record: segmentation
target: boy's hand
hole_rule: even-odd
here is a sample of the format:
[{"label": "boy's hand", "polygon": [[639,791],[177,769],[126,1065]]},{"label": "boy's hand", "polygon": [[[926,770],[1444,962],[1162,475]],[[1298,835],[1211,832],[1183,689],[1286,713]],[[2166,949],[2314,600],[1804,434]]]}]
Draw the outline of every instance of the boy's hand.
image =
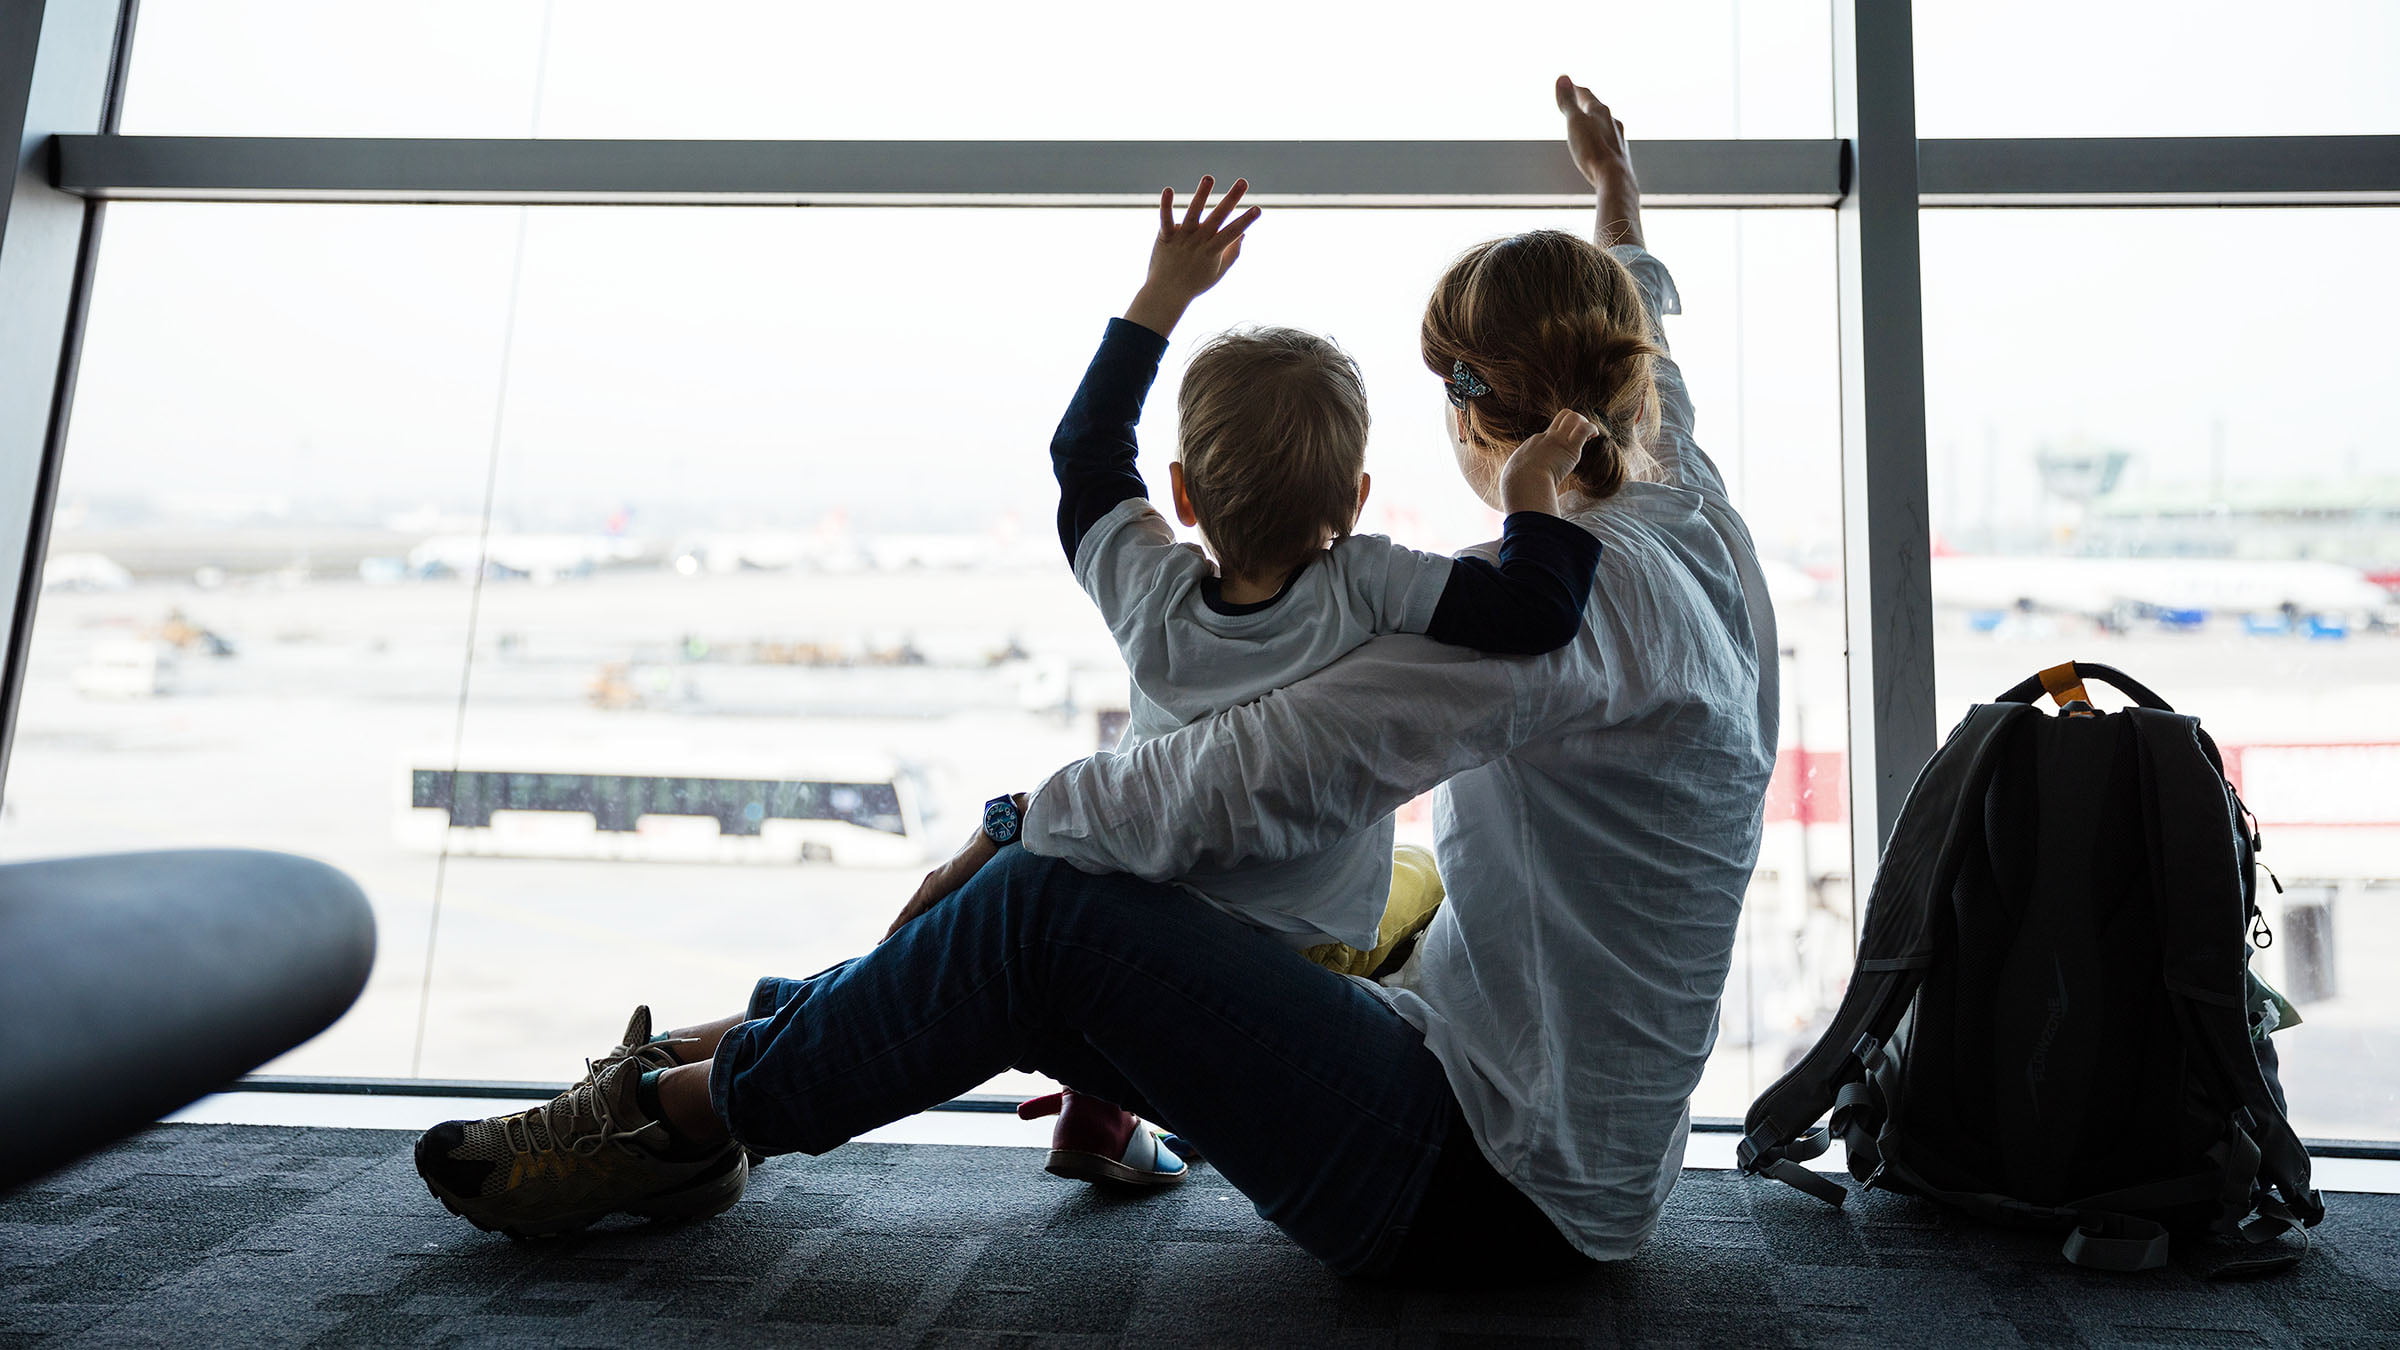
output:
[{"label": "boy's hand", "polygon": [[1532,511],[1558,515],[1558,491],[1579,461],[1585,444],[1599,434],[1599,428],[1577,411],[1561,409],[1547,428],[1524,441],[1510,456],[1500,472],[1500,494],[1505,512]]},{"label": "boy's hand", "polygon": [[1167,337],[1192,300],[1215,285],[1239,257],[1241,237],[1262,212],[1254,207],[1228,221],[1229,216],[1248,189],[1247,180],[1237,179],[1225,197],[1203,218],[1215,180],[1204,175],[1180,223],[1174,216],[1174,189],[1163,189],[1160,200],[1160,230],[1153,247],[1147,279],[1123,317]]}]

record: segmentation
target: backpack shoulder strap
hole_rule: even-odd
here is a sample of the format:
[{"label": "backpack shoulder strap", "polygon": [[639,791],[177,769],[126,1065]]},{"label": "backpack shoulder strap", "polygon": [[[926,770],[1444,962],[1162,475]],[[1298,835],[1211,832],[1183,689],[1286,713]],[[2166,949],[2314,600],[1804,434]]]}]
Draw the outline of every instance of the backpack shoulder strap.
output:
[{"label": "backpack shoulder strap", "polygon": [[2040,715],[2021,703],[1978,704],[1922,770],[1907,796],[1871,888],[1853,978],[1827,1030],[1807,1055],[1758,1097],[1747,1114],[1739,1158],[1743,1171],[1776,1177],[1838,1205],[1848,1192],[1799,1165],[1829,1147],[1825,1131],[1811,1127],[1833,1107],[1844,1084],[1856,1079],[1909,1003],[1934,955],[1934,907],[1946,902],[1963,862],[1962,846],[1980,837],[1984,799],[2006,734],[2021,717]]},{"label": "backpack shoulder strap", "polygon": [[2233,1096],[2238,1120],[2258,1145],[2260,1178],[2273,1184],[2287,1208],[2307,1226],[2317,1222],[2324,1210],[2311,1182],[2311,1161],[2267,1085],[2249,1038],[2245,994],[2246,885],[2241,875],[2243,822],[2194,718],[2166,712],[2130,709],[2137,739],[2166,984],[2175,997],[2180,1018],[2202,1061],[2212,1066]]}]

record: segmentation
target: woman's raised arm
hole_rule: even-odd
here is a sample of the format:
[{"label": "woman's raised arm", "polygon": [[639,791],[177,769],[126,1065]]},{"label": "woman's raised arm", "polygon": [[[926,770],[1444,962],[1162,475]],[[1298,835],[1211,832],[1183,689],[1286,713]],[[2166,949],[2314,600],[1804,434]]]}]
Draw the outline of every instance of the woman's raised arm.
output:
[{"label": "woman's raised arm", "polygon": [[1417,636],[1378,638],[1309,678],[1121,753],[1097,755],[1061,769],[1032,797],[1021,840],[1030,851],[1096,870],[1120,871],[1155,880],[1303,856],[1330,846],[1457,773],[1511,752],[1540,725],[1565,652],[1533,660],[1493,658]]},{"label": "woman's raised arm", "polygon": [[1561,74],[1555,85],[1556,102],[1565,119],[1570,154],[1582,174],[1593,186],[1597,197],[1595,242],[1610,250],[1633,274],[1651,317],[1654,342],[1669,355],[1659,361],[1656,376],[1660,402],[1661,429],[1650,448],[1671,483],[1724,499],[1726,492],[1720,472],[1695,443],[1692,402],[1678,363],[1674,362],[1663,328],[1663,316],[1681,313],[1680,298],[1664,265],[1646,250],[1640,216],[1640,195],[1621,121],[1589,90]]},{"label": "woman's raised arm", "polygon": [[1575,84],[1569,76],[1559,75],[1555,85],[1556,102],[1567,121],[1568,147],[1575,164],[1597,193],[1595,242],[1605,249],[1624,244],[1643,246],[1639,190],[1624,137],[1624,125],[1589,89]]}]

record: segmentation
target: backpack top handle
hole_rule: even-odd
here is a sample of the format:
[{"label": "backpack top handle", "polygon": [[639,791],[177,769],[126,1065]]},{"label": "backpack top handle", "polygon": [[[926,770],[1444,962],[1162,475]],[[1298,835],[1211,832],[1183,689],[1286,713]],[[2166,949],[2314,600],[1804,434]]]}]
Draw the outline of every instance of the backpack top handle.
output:
[{"label": "backpack top handle", "polygon": [[1995,702],[2029,704],[2036,702],[2047,692],[2052,693],[2061,707],[2076,699],[2089,703],[2082,691],[2082,682],[2087,679],[2096,680],[2120,691],[2141,707],[2170,712],[2174,709],[2151,689],[2112,666],[2089,661],[2070,661],[2030,676],[1998,697]]}]

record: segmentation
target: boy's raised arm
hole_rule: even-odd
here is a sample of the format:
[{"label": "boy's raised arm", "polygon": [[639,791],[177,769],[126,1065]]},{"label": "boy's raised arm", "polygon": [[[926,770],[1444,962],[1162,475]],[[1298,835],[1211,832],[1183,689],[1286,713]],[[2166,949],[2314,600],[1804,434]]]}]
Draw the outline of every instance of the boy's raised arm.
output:
[{"label": "boy's raised arm", "polygon": [[1127,499],[1147,496],[1146,485],[1138,473],[1135,427],[1167,343],[1160,335],[1122,319],[1112,319],[1078,389],[1054,434],[1050,452],[1060,491],[1058,526],[1062,545],[1072,566],[1084,536],[1116,507]]},{"label": "boy's raised arm", "polygon": [[1228,223],[1227,217],[1248,186],[1240,179],[1206,219],[1201,216],[1214,180],[1204,177],[1181,223],[1174,220],[1172,188],[1161,191],[1161,229],[1154,245],[1147,277],[1123,318],[1111,320],[1098,350],[1053,437],[1050,454],[1061,491],[1058,523],[1062,545],[1072,566],[1084,536],[1123,501],[1148,494],[1137,467],[1135,427],[1173,326],[1194,298],[1214,285],[1238,257],[1241,236],[1260,213],[1255,207]]}]

